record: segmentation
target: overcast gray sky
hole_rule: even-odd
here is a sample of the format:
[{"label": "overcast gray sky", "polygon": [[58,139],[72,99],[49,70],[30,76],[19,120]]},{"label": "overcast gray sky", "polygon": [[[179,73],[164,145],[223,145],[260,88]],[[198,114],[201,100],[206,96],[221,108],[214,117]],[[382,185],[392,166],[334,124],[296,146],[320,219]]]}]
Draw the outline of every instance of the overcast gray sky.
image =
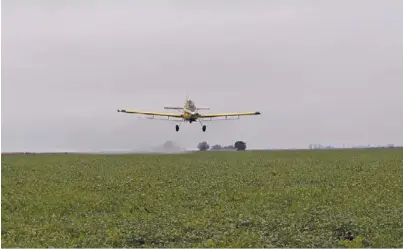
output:
[{"label": "overcast gray sky", "polygon": [[[170,139],[184,147],[196,147],[198,142],[205,140],[212,144],[232,144],[237,140],[244,140],[250,148],[279,147],[308,147],[310,143],[335,144],[403,144],[403,0],[391,0],[267,1],[128,1],[118,0],[100,1],[2,0],[2,151],[29,150],[33,151],[139,149],[156,146]],[[164,106],[183,105],[187,93],[198,105],[209,106],[210,112],[261,111],[261,116],[244,117],[236,121],[208,122],[205,134],[198,123],[182,124],[179,133],[175,132],[175,123],[164,121],[140,120],[135,116],[115,112],[120,108],[162,111]]]}]

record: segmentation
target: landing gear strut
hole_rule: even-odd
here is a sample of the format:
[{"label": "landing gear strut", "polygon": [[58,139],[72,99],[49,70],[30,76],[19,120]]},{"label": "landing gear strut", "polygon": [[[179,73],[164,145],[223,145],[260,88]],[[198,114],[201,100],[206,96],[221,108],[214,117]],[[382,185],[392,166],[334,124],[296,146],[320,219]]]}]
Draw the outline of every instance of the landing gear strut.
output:
[{"label": "landing gear strut", "polygon": [[176,132],[178,132],[180,128],[180,126],[184,120],[182,119],[180,123],[179,124],[175,126]]},{"label": "landing gear strut", "polygon": [[200,124],[202,127],[202,131],[205,132],[206,130],[206,125],[203,125],[201,121],[199,120],[198,120]]},{"label": "landing gear strut", "polygon": [[[206,130],[206,125],[204,125],[199,121],[202,127],[202,131],[205,132]],[[180,127],[180,125],[176,125],[175,128],[177,133],[179,131]]]}]

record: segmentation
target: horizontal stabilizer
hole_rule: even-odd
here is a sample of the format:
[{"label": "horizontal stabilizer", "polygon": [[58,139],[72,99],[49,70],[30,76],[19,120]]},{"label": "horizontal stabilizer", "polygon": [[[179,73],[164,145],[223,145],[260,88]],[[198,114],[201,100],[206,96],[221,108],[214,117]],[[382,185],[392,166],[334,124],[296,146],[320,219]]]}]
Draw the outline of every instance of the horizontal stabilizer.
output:
[{"label": "horizontal stabilizer", "polygon": [[178,110],[182,110],[185,108],[181,107],[164,107],[164,109]]},{"label": "horizontal stabilizer", "polygon": [[210,108],[208,107],[197,107],[198,110],[210,110]]}]

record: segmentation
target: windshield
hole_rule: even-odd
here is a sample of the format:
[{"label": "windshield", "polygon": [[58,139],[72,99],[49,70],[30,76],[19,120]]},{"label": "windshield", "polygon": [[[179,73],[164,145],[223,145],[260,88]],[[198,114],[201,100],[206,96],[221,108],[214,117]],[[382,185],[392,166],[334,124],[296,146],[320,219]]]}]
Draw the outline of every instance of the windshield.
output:
[{"label": "windshield", "polygon": [[192,100],[188,100],[186,104],[186,108],[193,112],[194,111],[196,111],[196,107],[193,101]]}]

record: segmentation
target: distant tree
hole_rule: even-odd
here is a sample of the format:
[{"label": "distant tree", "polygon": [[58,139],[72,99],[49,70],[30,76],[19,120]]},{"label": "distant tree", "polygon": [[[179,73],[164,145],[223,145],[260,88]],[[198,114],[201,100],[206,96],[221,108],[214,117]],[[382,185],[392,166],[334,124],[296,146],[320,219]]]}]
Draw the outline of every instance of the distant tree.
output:
[{"label": "distant tree", "polygon": [[238,151],[241,150],[246,150],[246,143],[243,141],[236,141],[234,145],[234,146]]},{"label": "distant tree", "polygon": [[175,146],[173,142],[171,141],[166,141],[163,146],[165,150],[166,149],[173,149]]},{"label": "distant tree", "polygon": [[217,144],[213,146],[212,145],[211,150],[221,150],[222,148],[222,146],[218,144]]},{"label": "distant tree", "polygon": [[235,146],[233,145],[228,145],[221,148],[225,149],[235,149]]},{"label": "distant tree", "polygon": [[210,147],[209,144],[205,141],[201,142],[198,144],[198,149],[201,151],[205,151],[209,150]]}]

